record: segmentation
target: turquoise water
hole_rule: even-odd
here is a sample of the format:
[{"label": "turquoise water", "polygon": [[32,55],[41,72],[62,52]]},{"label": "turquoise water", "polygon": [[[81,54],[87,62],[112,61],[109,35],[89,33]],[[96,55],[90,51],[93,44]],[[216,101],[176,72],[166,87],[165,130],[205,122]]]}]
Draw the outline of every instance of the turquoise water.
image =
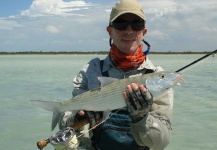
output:
[{"label": "turquoise water", "polygon": [[[57,101],[63,101],[71,98],[71,92],[73,88],[72,83],[73,77],[79,72],[80,68],[92,58],[96,57],[96,55],[10,55],[6,56],[0,55],[0,131],[1,139],[0,141],[1,149],[14,150],[12,149],[32,150],[37,149],[36,142],[40,140],[45,139],[54,134],[57,130],[51,132],[50,130],[52,113],[35,106],[28,101],[34,99]],[[172,137],[169,145],[165,150],[212,150],[217,149],[217,100],[216,96],[217,86],[217,59],[214,57],[188,70],[184,74],[184,80],[181,86],[175,87],[174,115],[173,120],[173,128]],[[204,55],[149,55],[154,64],[159,65],[169,71],[175,71],[193,61]],[[44,150],[53,150],[52,146],[48,145]],[[98,57],[105,58],[104,54]]]}]

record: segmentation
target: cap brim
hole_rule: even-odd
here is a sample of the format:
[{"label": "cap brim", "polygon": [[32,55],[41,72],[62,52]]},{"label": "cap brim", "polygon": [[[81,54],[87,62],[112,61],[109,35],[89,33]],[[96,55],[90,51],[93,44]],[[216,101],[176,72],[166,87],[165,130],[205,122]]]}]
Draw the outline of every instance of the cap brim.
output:
[{"label": "cap brim", "polygon": [[124,14],[130,13],[135,15],[139,17],[143,20],[145,21],[145,20],[144,16],[142,16],[135,12],[129,11],[125,11],[121,13],[114,17],[110,22],[111,22],[115,21],[118,17]]}]

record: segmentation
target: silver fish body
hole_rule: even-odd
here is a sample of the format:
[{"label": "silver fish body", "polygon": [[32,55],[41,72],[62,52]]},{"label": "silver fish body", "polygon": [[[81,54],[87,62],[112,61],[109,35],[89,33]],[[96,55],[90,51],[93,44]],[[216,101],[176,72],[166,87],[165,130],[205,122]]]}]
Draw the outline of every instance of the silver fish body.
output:
[{"label": "silver fish body", "polygon": [[153,96],[157,96],[173,86],[178,84],[182,78],[181,79],[181,74],[172,72],[155,72],[157,73],[152,73],[133,77],[124,79],[120,79],[120,80],[108,77],[99,77],[101,84],[101,88],[95,90],[91,90],[63,102],[56,102],[36,100],[31,100],[32,103],[41,107],[49,111],[53,111],[52,130],[54,129],[60,118],[62,113],[69,110],[76,110],[99,111],[106,111],[121,108],[126,106],[126,104],[122,94],[126,89],[126,85],[133,83],[136,83],[141,85],[145,85],[152,94]]}]

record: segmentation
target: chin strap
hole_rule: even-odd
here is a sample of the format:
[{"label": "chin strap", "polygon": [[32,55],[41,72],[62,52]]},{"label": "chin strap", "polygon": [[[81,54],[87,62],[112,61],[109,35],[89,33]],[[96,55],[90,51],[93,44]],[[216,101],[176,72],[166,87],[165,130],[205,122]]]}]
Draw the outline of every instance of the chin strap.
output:
[{"label": "chin strap", "polygon": [[145,51],[144,52],[145,55],[147,56],[150,51],[150,44],[143,39],[143,41],[147,46],[147,50]]}]

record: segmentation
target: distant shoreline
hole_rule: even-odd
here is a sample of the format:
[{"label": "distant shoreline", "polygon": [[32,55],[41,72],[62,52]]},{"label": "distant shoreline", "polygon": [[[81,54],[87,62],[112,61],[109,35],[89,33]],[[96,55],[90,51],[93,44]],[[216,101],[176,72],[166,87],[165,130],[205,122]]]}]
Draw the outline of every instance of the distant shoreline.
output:
[{"label": "distant shoreline", "polygon": [[[107,51],[91,52],[79,52],[75,51],[71,52],[62,51],[56,52],[44,52],[40,51],[36,52],[32,51],[24,51],[22,52],[0,52],[0,55],[90,55],[94,54],[101,55],[107,55],[108,53]],[[203,52],[193,52],[189,51],[181,52],[172,52],[168,51],[170,52],[151,52],[148,54],[205,54],[210,53],[205,51]]]}]

